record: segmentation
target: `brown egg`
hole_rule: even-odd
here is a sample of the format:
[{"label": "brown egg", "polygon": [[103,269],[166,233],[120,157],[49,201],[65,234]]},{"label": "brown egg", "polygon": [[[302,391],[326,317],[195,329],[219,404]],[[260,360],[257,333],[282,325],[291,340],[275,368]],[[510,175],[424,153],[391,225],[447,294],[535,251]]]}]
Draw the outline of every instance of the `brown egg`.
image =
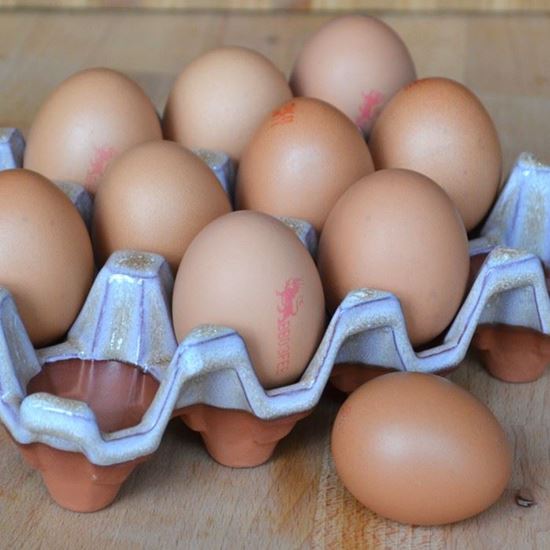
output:
[{"label": "brown egg", "polygon": [[71,76],[52,92],[42,105],[31,126],[24,158],[24,167],[40,173],[53,180],[78,182],[93,193],[107,166],[114,157],[136,144],[153,139],[161,139],[160,123],[152,103],[137,84],[124,75],[109,69],[97,68],[82,71]]},{"label": "brown egg", "polygon": [[284,75],[270,60],[257,52],[241,47],[224,47],[212,50],[197,58],[186,67],[175,82],[167,102],[163,119],[163,129],[165,137],[193,149],[202,148],[222,151],[230,155],[237,163],[246,145],[259,125],[269,112],[292,97],[291,91]]},{"label": "brown egg", "polygon": [[316,267],[310,255],[294,233],[280,221],[262,213],[241,210],[219,218],[201,231],[186,251],[176,277],[173,298],[173,319],[177,338],[180,342],[192,328],[202,324],[217,324],[236,329],[244,340],[260,383],[267,388],[289,384],[300,376],[317,347],[324,329],[325,315],[322,287]]},{"label": "brown egg", "polygon": [[39,174],[27,170],[17,169],[0,172],[0,280],[0,285],[7,288],[14,297],[19,313],[34,345],[38,347],[51,343],[63,336],[75,319],[81,308],[92,282],[94,271],[92,247],[85,225],[77,210],[68,198],[51,182]]},{"label": "brown egg", "polygon": [[379,515],[403,523],[418,525],[435,525],[456,522],[482,512],[500,497],[510,479],[512,463],[512,452],[503,429],[489,409],[464,389],[441,377],[415,373],[394,373],[379,377],[363,385],[346,400],[337,415],[332,432],[332,452],[337,473],[345,487],[365,506]]},{"label": "brown egg", "polygon": [[199,231],[215,218],[231,211],[229,199],[213,173],[204,162],[191,152],[178,144],[167,141],[151,141],[137,146],[125,152],[113,162],[99,186],[95,200],[92,234],[97,258],[100,263],[105,262],[111,253],[120,249],[132,249],[158,253],[165,257],[175,272],[188,245]]},{"label": "brown egg", "polygon": [[378,119],[372,132],[369,144],[376,168],[405,168],[417,171],[430,177],[446,191],[457,206],[468,231],[474,228],[488,212],[498,192],[502,166],[502,153],[496,129],[488,113],[475,95],[461,84],[445,78],[427,78],[419,80],[403,89],[392,99]]},{"label": "brown egg", "polygon": [[459,307],[465,292],[469,270],[468,242],[464,226],[456,208],[445,192],[426,176],[407,170],[383,170],[362,178],[343,195],[329,215],[319,242],[319,267],[329,308],[334,309],[351,290],[365,287],[392,292],[399,298],[404,314],[410,340],[415,345],[428,342],[447,327]]},{"label": "brown egg", "polygon": [[307,40],[296,61],[291,78],[291,86],[295,95],[315,97],[331,103],[342,111],[361,128],[364,133],[368,134],[374,121],[386,102],[402,87],[416,78],[414,65],[406,46],[397,34],[388,26],[378,19],[359,15],[350,15],[334,19],[325,24]]},{"label": "brown egg", "polygon": [[237,207],[262,211],[277,216],[289,216],[303,219],[313,224],[317,230],[321,229],[330,210],[344,191],[361,177],[373,171],[373,163],[367,146],[360,133],[350,120],[337,109],[325,102],[309,98],[296,98],[286,103],[268,117],[255,134],[244,153],[239,167],[236,194]]}]

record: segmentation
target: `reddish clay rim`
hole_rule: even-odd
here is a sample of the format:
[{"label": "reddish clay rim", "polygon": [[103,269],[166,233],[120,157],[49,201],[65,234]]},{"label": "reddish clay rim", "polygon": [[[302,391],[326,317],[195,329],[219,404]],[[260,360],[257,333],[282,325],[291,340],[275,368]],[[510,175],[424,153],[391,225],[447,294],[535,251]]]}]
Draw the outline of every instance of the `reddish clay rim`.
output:
[{"label": "reddish clay rim", "polygon": [[70,399],[80,400],[88,404],[95,414],[100,430],[107,433],[138,425],[154,398],[159,386],[159,382],[135,366],[115,361],[99,361],[75,359],[67,359],[46,364],[38,375],[32,378],[27,387],[28,394],[43,392]]}]

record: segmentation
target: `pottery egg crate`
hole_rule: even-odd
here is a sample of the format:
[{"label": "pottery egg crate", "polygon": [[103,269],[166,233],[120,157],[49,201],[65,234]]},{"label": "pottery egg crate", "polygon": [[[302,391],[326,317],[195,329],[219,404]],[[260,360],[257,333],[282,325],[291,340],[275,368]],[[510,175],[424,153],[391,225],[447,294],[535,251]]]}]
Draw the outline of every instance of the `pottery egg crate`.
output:
[{"label": "pottery egg crate", "polygon": [[[235,467],[256,466],[268,460],[278,443],[318,402],[330,377],[341,390],[350,391],[381,369],[441,373],[458,366],[473,342],[492,374],[508,381],[527,381],[539,377],[550,360],[550,304],[543,265],[550,261],[550,169],[523,153],[513,169],[477,239],[470,241],[471,286],[454,320],[440,340],[422,351],[412,349],[399,302],[395,295],[374,289],[360,289],[348,294],[330,320],[322,340],[300,380],[288,386],[266,390],[260,384],[251,365],[244,341],[231,327],[198,326],[178,345],[173,332],[170,309],[173,278],[165,259],[153,253],[116,251],[97,275],[82,309],[63,343],[37,350],[33,349],[8,289],[0,289],[0,419],[28,462],[40,471],[52,497],[62,506],[77,511],[96,511],[112,502],[129,473],[157,449],[170,418],[179,417],[193,430],[200,432],[210,456],[222,464]],[[21,166],[24,146],[22,135],[16,129],[0,129],[0,170]],[[229,195],[233,196],[234,170],[225,154],[199,150]],[[93,207],[91,197],[79,185],[59,183],[89,224]],[[317,236],[309,224],[298,220],[284,219],[314,256]]]}]

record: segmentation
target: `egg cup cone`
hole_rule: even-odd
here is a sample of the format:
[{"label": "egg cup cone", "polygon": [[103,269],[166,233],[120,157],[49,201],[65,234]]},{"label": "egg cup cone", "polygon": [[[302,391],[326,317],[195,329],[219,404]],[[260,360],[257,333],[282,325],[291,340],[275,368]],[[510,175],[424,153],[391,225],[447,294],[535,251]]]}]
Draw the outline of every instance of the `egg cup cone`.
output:
[{"label": "egg cup cone", "polygon": [[[167,366],[177,347],[167,310],[172,278],[168,265],[160,256],[121,251],[113,255],[97,276],[83,308],[63,343],[34,351],[9,291],[0,288],[0,418],[26,461],[40,472],[51,497],[62,507],[79,512],[91,512],[108,506],[116,497],[123,483],[138,464],[148,459],[159,443],[172,408],[164,412],[166,383],[160,392],[159,371]],[[165,315],[160,313],[164,305]]]},{"label": "egg cup cone", "polygon": [[309,411],[271,420],[261,420],[248,412],[236,410],[221,409],[217,407],[199,404],[187,407],[176,413],[190,429],[200,433],[206,448],[211,457],[222,465],[237,468],[244,468],[257,466],[266,462],[272,455],[278,442],[291,432],[297,422],[309,414]]},{"label": "egg cup cone", "polygon": [[[137,425],[152,401],[158,388],[158,382],[149,375],[140,372],[138,368],[115,361],[88,361],[76,359],[68,359],[50,363],[32,379],[27,387],[28,395],[43,392],[59,397],[86,402],[94,413],[99,427],[103,433],[110,433]],[[24,457],[30,465],[41,472],[44,482],[52,498],[62,507],[79,512],[89,512],[98,510],[110,504],[115,498],[122,484],[138,464],[146,460],[147,456],[123,463],[106,466],[95,466],[81,453],[63,451],[41,443],[18,445]]]},{"label": "egg cup cone", "polygon": [[39,471],[50,495],[57,504],[66,509],[77,512],[93,512],[109,506],[115,499],[122,485],[138,464],[144,461],[149,457],[143,457],[124,463],[107,466],[97,466],[89,462],[83,454],[59,450],[40,443],[35,443],[27,445],[17,445],[28,464]]},{"label": "egg cup cone", "polygon": [[550,337],[532,329],[497,324],[493,325],[478,326],[472,345],[477,349],[485,367],[492,376],[505,382],[522,383],[535,381],[543,375],[546,368],[550,363]]}]

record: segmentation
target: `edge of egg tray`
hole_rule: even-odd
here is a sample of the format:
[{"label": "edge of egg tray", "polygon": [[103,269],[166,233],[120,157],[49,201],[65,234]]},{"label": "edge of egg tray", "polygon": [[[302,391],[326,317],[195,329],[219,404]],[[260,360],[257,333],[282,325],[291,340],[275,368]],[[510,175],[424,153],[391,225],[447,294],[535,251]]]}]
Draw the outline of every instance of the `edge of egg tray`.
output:
[{"label": "edge of egg tray", "polygon": [[[177,346],[172,327],[169,305],[173,279],[166,262],[158,255],[123,251],[114,253],[98,275],[83,307],[64,343],[34,351],[9,291],[0,287],[0,419],[18,443],[41,442],[61,450],[81,452],[95,465],[105,466],[128,461],[155,452],[174,410],[201,403],[221,408],[247,411],[262,419],[270,420],[310,410],[317,404],[335,362],[359,361],[363,363],[421,372],[437,372],[457,365],[465,355],[477,325],[481,323],[502,323],[529,327],[546,334],[550,334],[550,303],[541,262],[537,256],[518,250],[493,246],[501,240],[496,229],[499,216],[491,214],[482,238],[471,242],[471,256],[491,250],[441,345],[415,353],[408,338],[399,301],[391,293],[368,289],[351,292],[337,309],[312,360],[298,383],[266,391],[259,383],[250,362],[244,342],[231,328],[208,326],[195,329]],[[46,363],[72,357],[87,359],[109,359],[137,365],[161,381],[157,394],[138,425],[107,434],[100,432],[94,413],[85,403],[42,393],[26,395],[27,383]],[[493,211],[508,207],[517,185],[516,171],[522,172],[531,158],[525,155],[520,158]],[[311,250],[316,246],[306,223],[294,222]],[[542,166],[529,163],[530,171]]]}]

